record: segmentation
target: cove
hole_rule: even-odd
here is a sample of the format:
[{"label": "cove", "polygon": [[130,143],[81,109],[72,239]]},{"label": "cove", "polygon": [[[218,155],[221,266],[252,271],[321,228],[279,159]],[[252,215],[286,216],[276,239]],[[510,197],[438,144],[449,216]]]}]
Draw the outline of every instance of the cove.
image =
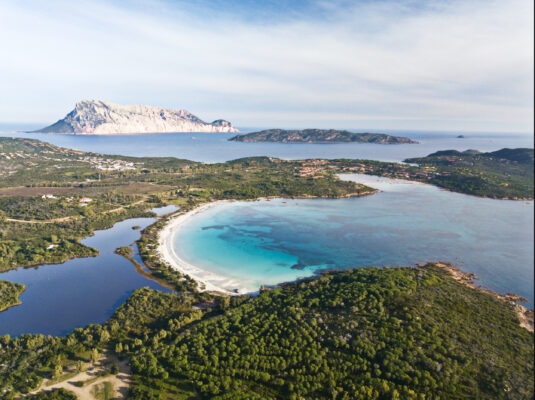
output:
[{"label": "cove", "polygon": [[[0,279],[23,283],[27,287],[20,297],[21,304],[0,313],[0,335],[8,334],[15,336],[27,333],[36,333],[48,335],[64,335],[76,328],[85,326],[91,323],[102,323],[110,317],[118,306],[122,304],[134,290],[143,287],[148,287],[168,292],[169,290],[137,273],[133,264],[123,257],[114,253],[117,247],[129,245],[139,238],[140,232],[131,228],[138,226],[142,229],[155,222],[156,218],[133,218],[116,223],[112,228],[95,232],[93,236],[86,238],[81,241],[85,245],[96,248],[101,252],[97,257],[72,259],[62,264],[17,269],[0,274]],[[175,206],[164,208],[157,208],[152,210],[160,215],[176,210]]]},{"label": "cove", "polygon": [[[239,282],[240,287],[229,287],[225,289],[256,292],[262,284],[272,285],[312,275],[322,269],[342,269],[354,267],[412,265],[429,261],[449,261],[465,270],[477,274],[481,285],[501,293],[513,292],[529,299],[528,306],[533,307],[533,202],[485,199],[447,191],[428,185],[377,179],[368,185],[381,189],[376,195],[345,199],[285,199],[224,203],[216,205],[191,217],[177,230],[172,239],[175,253],[186,262],[216,275],[228,278],[229,282]],[[344,179],[362,181],[363,176],[345,176]]]}]

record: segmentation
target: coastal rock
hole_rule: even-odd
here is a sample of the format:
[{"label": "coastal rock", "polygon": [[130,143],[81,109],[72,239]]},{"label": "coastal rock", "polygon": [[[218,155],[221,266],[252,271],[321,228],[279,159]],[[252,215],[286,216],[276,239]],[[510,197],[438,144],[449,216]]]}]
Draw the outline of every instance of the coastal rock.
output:
[{"label": "coastal rock", "polygon": [[186,110],[175,110],[153,106],[139,105],[120,105],[98,100],[82,100],[76,104],[75,108],[64,118],[49,126],[34,132],[105,135],[116,134],[187,132],[240,132],[230,122],[219,119],[208,124]]}]

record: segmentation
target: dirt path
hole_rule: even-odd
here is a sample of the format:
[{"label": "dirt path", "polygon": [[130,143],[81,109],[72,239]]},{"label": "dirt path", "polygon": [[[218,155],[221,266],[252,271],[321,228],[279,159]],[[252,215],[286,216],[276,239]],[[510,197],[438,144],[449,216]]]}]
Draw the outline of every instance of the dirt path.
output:
[{"label": "dirt path", "polygon": [[[46,387],[47,380],[36,390],[29,394],[34,394],[43,391],[48,391],[61,388],[73,392],[79,400],[95,400],[93,393],[94,387],[105,382],[110,382],[113,388],[113,399],[126,399],[128,391],[131,381],[130,377],[131,371],[127,360],[119,361],[115,356],[107,355],[101,358],[96,366],[92,367],[91,363],[85,364],[86,370],[67,380]],[[116,362],[120,372],[116,375],[111,375],[99,377],[89,384],[81,387],[74,384],[96,378],[100,372],[110,368],[114,361]],[[26,397],[19,397],[20,400]]]},{"label": "dirt path", "polygon": [[[82,216],[74,215],[76,216],[70,216],[57,218],[53,219],[43,220],[25,220],[10,218],[6,218],[6,221],[12,222],[34,224],[48,224],[69,221],[67,220],[78,219]],[[126,208],[138,205],[146,201],[149,198],[145,195],[142,199],[130,204],[126,206],[121,206],[117,208],[101,212],[102,214],[106,214],[110,213],[117,212]]]},{"label": "dirt path", "polygon": [[47,224],[61,222],[67,221],[72,219],[81,218],[78,216],[67,216],[69,217],[64,217],[46,220],[23,220],[10,218],[6,218],[7,221],[14,222],[22,223],[39,224]]},{"label": "dirt path", "polygon": [[144,198],[126,206],[120,206],[120,207],[102,212],[105,214],[119,211],[125,208],[128,208],[142,203],[146,201],[148,198],[146,195]]}]

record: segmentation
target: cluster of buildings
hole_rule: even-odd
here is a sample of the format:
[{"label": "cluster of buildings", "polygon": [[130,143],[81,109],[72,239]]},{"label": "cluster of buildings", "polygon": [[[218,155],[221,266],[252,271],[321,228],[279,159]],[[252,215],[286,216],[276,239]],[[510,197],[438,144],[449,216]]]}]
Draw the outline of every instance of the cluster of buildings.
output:
[{"label": "cluster of buildings", "polygon": [[99,157],[95,157],[85,156],[80,159],[81,161],[90,163],[92,169],[111,171],[116,171],[133,170],[137,169],[137,165],[133,162],[121,160],[108,159],[104,159]]},{"label": "cluster of buildings", "polygon": [[0,152],[0,159],[4,159],[9,160],[19,158],[27,158],[27,155],[22,153],[23,152],[7,153],[2,152],[1,154]]}]

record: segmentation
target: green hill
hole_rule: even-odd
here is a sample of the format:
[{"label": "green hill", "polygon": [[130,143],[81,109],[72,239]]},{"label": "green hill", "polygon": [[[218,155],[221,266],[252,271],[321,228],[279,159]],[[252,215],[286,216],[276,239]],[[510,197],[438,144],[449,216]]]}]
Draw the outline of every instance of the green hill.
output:
[{"label": "green hill", "polygon": [[528,399],[533,397],[534,350],[533,333],[521,327],[513,305],[490,294],[461,284],[445,269],[434,263],[418,268],[366,268],[334,272],[264,292],[255,297],[213,298],[206,293],[184,296],[145,289],[136,290],[107,323],[76,330],[65,338],[54,338],[37,335],[24,335],[19,338],[0,337],[0,366],[0,384],[7,399],[36,387],[42,379],[52,376],[58,365],[68,369],[95,353],[106,351],[130,360],[133,375],[130,399],[464,399]]},{"label": "green hill", "polygon": [[461,152],[454,150],[446,150],[433,153],[425,157],[405,159],[405,162],[417,164],[422,168],[429,177],[428,182],[454,191],[487,197],[518,199],[532,199],[534,188],[534,150],[526,148],[509,149],[505,148],[497,151],[484,153],[473,150]]},{"label": "green hill", "polygon": [[405,137],[401,137],[378,133],[356,133],[345,130],[322,129],[289,130],[279,129],[270,129],[257,132],[252,132],[247,134],[234,136],[230,141],[251,142],[272,142],[295,143],[343,143],[347,142],[366,143],[391,144],[413,143],[417,142]]}]

